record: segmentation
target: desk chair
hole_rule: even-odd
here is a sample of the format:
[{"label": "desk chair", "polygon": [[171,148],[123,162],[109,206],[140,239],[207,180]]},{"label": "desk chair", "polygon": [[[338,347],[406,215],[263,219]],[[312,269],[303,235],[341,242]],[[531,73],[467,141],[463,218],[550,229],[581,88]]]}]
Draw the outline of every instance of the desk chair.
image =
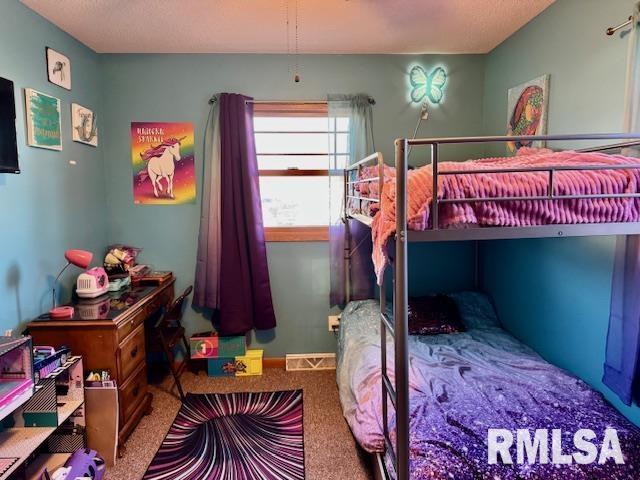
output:
[{"label": "desk chair", "polygon": [[[190,349],[185,330],[181,324],[181,320],[183,312],[183,305],[186,298],[191,294],[193,287],[189,286],[172,304],[163,311],[154,327],[154,335],[160,342],[163,350],[168,360],[170,369],[173,376],[182,401],[184,401],[185,395],[180,380],[180,376],[189,365],[190,357]],[[185,351],[184,354],[184,360],[177,367],[175,363],[174,349],[181,342],[182,340]]]}]

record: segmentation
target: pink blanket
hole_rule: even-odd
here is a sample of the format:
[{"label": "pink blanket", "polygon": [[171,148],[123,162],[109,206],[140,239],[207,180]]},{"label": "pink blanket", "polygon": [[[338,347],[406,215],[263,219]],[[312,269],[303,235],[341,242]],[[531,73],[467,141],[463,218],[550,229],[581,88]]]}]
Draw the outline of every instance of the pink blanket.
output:
[{"label": "pink blanket", "polygon": [[[440,177],[437,194],[439,199],[461,199],[460,203],[442,204],[439,208],[439,228],[458,228],[468,226],[525,226],[553,224],[628,222],[640,221],[640,198],[557,200],[539,200],[465,203],[464,198],[486,198],[512,196],[532,196],[547,195],[548,183],[548,172],[447,175]],[[439,171],[459,171],[498,168],[638,164],[638,159],[598,153],[579,153],[572,151],[555,152],[543,151],[538,153],[506,158],[491,158],[461,162],[443,162],[439,164]],[[640,169],[623,170],[603,170],[559,171],[554,174],[554,195],[639,193]],[[408,227],[412,230],[424,230],[430,227],[430,216],[432,197],[432,183],[431,164],[408,173],[408,190],[407,209]],[[378,282],[381,282],[387,259],[385,253],[386,242],[395,232],[395,181],[385,181],[381,202],[382,210],[377,212],[373,220],[372,231],[374,244],[373,259]]]}]

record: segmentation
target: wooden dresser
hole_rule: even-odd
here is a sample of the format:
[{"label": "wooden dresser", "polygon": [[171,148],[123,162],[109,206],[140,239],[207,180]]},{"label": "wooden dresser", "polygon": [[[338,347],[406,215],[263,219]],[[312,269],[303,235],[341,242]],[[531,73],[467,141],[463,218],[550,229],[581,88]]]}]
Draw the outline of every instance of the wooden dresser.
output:
[{"label": "wooden dresser", "polygon": [[102,369],[110,371],[118,386],[119,398],[119,444],[122,445],[137,425],[143,415],[151,411],[152,394],[148,390],[146,364],[145,335],[145,320],[156,313],[161,306],[168,304],[174,299],[174,277],[158,286],[136,286],[121,292],[113,293],[91,300],[79,300],[74,304],[75,314],[73,320],[53,321],[42,317],[28,324],[28,330],[32,336],[34,345],[68,346],[74,355],[82,355],[85,370]]}]

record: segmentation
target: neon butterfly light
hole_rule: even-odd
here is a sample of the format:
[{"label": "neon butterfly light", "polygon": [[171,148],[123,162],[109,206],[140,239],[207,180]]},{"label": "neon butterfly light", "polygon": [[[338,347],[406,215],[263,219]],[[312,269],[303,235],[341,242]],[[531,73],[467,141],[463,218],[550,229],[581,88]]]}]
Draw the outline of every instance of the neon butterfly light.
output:
[{"label": "neon butterfly light", "polygon": [[414,66],[410,71],[409,78],[412,89],[411,94],[411,100],[416,103],[420,103],[428,100],[434,104],[439,104],[442,100],[444,96],[444,90],[447,80],[447,75],[445,70],[441,67],[434,68],[429,74],[420,66]]}]

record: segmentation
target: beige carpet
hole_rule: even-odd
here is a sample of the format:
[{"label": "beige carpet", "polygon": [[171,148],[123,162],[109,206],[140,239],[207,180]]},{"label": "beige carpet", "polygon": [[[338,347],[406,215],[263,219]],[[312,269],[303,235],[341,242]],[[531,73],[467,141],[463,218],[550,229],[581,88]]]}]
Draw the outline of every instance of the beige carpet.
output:
[{"label": "beige carpet", "polygon": [[[197,376],[186,372],[182,378],[185,391],[196,393],[217,393],[251,391],[268,391],[304,389],[304,431],[306,480],[357,480],[370,478],[367,458],[356,445],[341,411],[334,371],[302,372],[288,372],[277,369],[266,369],[263,376],[238,378],[231,377],[217,378],[208,377],[202,372]],[[110,480],[139,480],[142,476],[162,441],[180,407],[176,394],[167,392],[174,384],[168,380],[159,386],[150,388],[154,395],[152,415],[144,417],[126,444],[126,451],[115,467],[109,469],[106,478]]]}]

